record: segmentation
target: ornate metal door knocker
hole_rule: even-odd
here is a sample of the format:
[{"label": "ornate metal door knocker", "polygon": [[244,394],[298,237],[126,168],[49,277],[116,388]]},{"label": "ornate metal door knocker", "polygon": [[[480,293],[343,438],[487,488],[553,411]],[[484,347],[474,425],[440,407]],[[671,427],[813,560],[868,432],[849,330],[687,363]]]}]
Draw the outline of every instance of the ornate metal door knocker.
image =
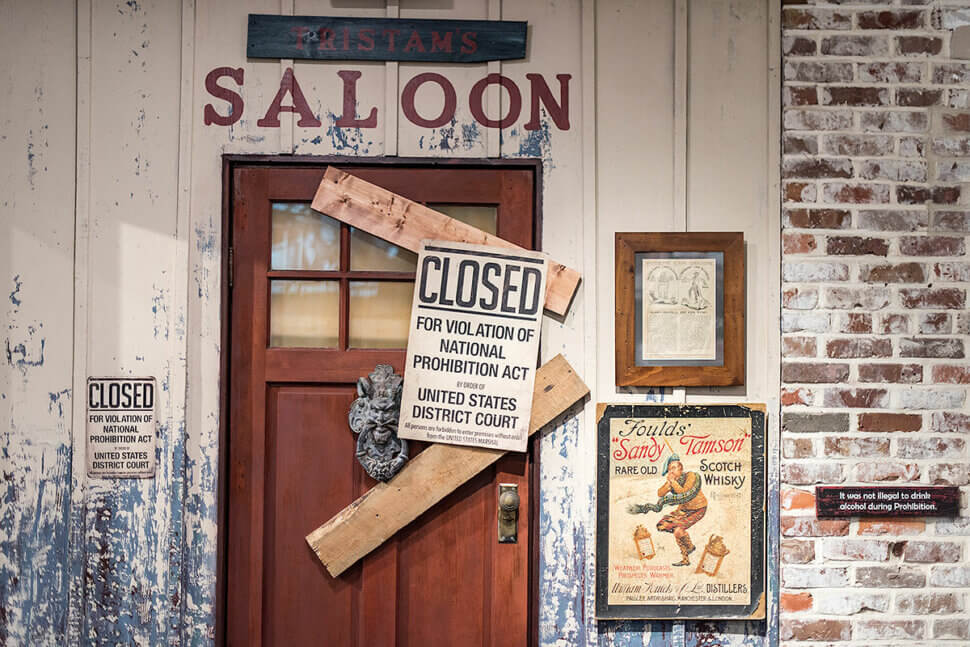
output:
[{"label": "ornate metal door knocker", "polygon": [[369,377],[360,377],[357,383],[358,397],[351,405],[348,417],[350,427],[358,436],[356,446],[356,457],[367,473],[373,478],[380,481],[388,481],[400,470],[408,459],[408,447],[406,441],[398,438],[397,433],[403,378],[395,373],[390,365],[379,364]]}]

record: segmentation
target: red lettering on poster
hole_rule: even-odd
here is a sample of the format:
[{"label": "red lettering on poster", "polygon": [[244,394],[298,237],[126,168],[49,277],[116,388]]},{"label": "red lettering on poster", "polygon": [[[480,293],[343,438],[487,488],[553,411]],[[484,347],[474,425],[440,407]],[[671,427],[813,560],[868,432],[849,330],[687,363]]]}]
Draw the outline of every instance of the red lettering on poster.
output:
[{"label": "red lettering on poster", "polygon": [[[451,121],[454,116],[457,105],[457,97],[454,87],[446,77],[436,73],[422,73],[411,79],[405,86],[402,92],[401,101],[402,110],[407,119],[416,125],[429,128],[439,127]],[[417,89],[426,82],[437,83],[442,89],[444,96],[444,106],[440,115],[433,119],[425,119],[418,114],[414,102]]]},{"label": "red lettering on poster", "polygon": [[[493,73],[478,81],[472,88],[469,95],[469,107],[474,119],[486,127],[503,128],[510,126],[516,122],[521,112],[522,101],[519,89],[512,80],[504,76]],[[496,83],[502,85],[507,91],[509,95],[509,103],[508,110],[505,116],[497,120],[490,119],[484,113],[483,98],[487,86]]]},{"label": "red lettering on poster", "polygon": [[243,86],[244,76],[244,68],[218,67],[210,71],[205,78],[205,87],[207,92],[214,97],[229,102],[229,113],[225,116],[219,115],[211,104],[205,104],[204,109],[204,125],[214,124],[221,126],[229,126],[234,124],[241,118],[244,108],[243,98],[236,92],[218,85],[218,79],[228,76],[234,80],[239,86]]},{"label": "red lettering on poster", "polygon": [[531,119],[522,127],[526,130],[537,130],[541,127],[539,104],[544,105],[548,114],[559,129],[568,131],[570,127],[569,118],[569,97],[568,88],[571,75],[567,74],[558,74],[556,77],[560,84],[560,98],[557,104],[548,85],[542,75],[529,72],[525,77],[530,81],[531,95]]},{"label": "red lettering on poster", "polygon": [[370,28],[363,28],[358,33],[358,49],[364,51],[372,51],[375,45],[374,38],[375,29]]},{"label": "red lettering on poster", "polygon": [[[294,76],[292,68],[287,68],[280,82],[280,87],[272,103],[263,118],[257,120],[257,125],[261,127],[280,127],[279,114],[283,112],[291,112],[300,114],[300,119],[296,124],[301,127],[317,127],[321,125],[321,121],[314,116],[297,81]],[[293,106],[283,106],[282,101],[288,93],[292,96]]]},{"label": "red lettering on poster", "polygon": [[357,119],[356,107],[357,103],[357,96],[356,87],[357,81],[362,75],[361,71],[341,70],[336,73],[343,81],[343,111],[341,117],[334,123],[338,127],[367,128],[375,128],[377,124],[377,107],[372,107],[368,117],[364,119]]}]

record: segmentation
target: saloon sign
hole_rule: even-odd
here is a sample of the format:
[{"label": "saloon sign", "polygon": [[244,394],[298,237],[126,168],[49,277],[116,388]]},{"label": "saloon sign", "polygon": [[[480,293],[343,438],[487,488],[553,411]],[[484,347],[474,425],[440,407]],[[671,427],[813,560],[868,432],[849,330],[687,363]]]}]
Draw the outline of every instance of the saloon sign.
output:
[{"label": "saloon sign", "polygon": [[[477,123],[487,128],[505,128],[517,123],[524,112],[528,121],[521,127],[528,132],[542,128],[541,109],[559,130],[570,130],[569,74],[557,74],[552,82],[544,74],[529,73],[525,75],[528,85],[522,85],[501,74],[486,74],[473,85],[467,96],[459,97],[454,84],[443,74],[425,71],[412,77],[404,84],[400,97],[401,110],[406,120],[420,127],[436,128],[450,124],[456,113],[459,101],[466,105]],[[260,116],[255,124],[260,127],[280,127],[279,115],[284,112],[296,113],[298,127],[319,127],[323,124],[311,108],[292,67],[282,74],[276,96],[265,106],[246,106],[240,91],[245,83],[245,68],[217,67],[205,76],[205,89],[215,101],[204,104],[203,119],[205,125],[230,126],[238,122],[247,110],[255,109]],[[380,108],[374,102],[358,97],[357,84],[363,73],[357,70],[338,70],[334,73],[342,82],[342,112],[334,123],[335,127],[367,129],[383,127]],[[415,99],[418,90],[426,86],[428,91],[439,92],[444,105],[434,114],[418,109]],[[501,86],[505,95],[503,114],[491,117],[485,113],[486,91],[492,85]]]}]

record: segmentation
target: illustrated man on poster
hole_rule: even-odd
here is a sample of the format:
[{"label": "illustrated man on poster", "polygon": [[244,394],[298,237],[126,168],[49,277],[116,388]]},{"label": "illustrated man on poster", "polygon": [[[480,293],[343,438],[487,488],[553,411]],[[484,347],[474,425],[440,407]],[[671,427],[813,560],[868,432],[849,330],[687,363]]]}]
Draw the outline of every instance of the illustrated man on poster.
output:
[{"label": "illustrated man on poster", "polygon": [[703,518],[707,509],[707,499],[701,491],[701,476],[695,472],[685,472],[680,457],[676,454],[671,454],[666,460],[662,473],[666,478],[666,482],[658,490],[659,501],[655,504],[634,504],[628,507],[629,514],[644,514],[648,512],[658,512],[667,505],[678,505],[674,511],[663,516],[657,524],[657,529],[663,532],[669,532],[673,534],[682,556],[681,561],[673,563],[674,566],[690,566],[689,556],[695,549],[687,530]]}]

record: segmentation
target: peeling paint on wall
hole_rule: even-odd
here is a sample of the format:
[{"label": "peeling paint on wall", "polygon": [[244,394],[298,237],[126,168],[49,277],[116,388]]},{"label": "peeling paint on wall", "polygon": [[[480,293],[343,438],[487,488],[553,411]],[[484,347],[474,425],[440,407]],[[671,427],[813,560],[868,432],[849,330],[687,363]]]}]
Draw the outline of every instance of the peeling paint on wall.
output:
[{"label": "peeling paint on wall", "polygon": [[329,110],[326,114],[327,127],[325,132],[335,153],[344,155],[365,156],[371,153],[370,147],[374,142],[366,138],[361,128],[345,128],[337,127],[336,122],[340,118]]}]

